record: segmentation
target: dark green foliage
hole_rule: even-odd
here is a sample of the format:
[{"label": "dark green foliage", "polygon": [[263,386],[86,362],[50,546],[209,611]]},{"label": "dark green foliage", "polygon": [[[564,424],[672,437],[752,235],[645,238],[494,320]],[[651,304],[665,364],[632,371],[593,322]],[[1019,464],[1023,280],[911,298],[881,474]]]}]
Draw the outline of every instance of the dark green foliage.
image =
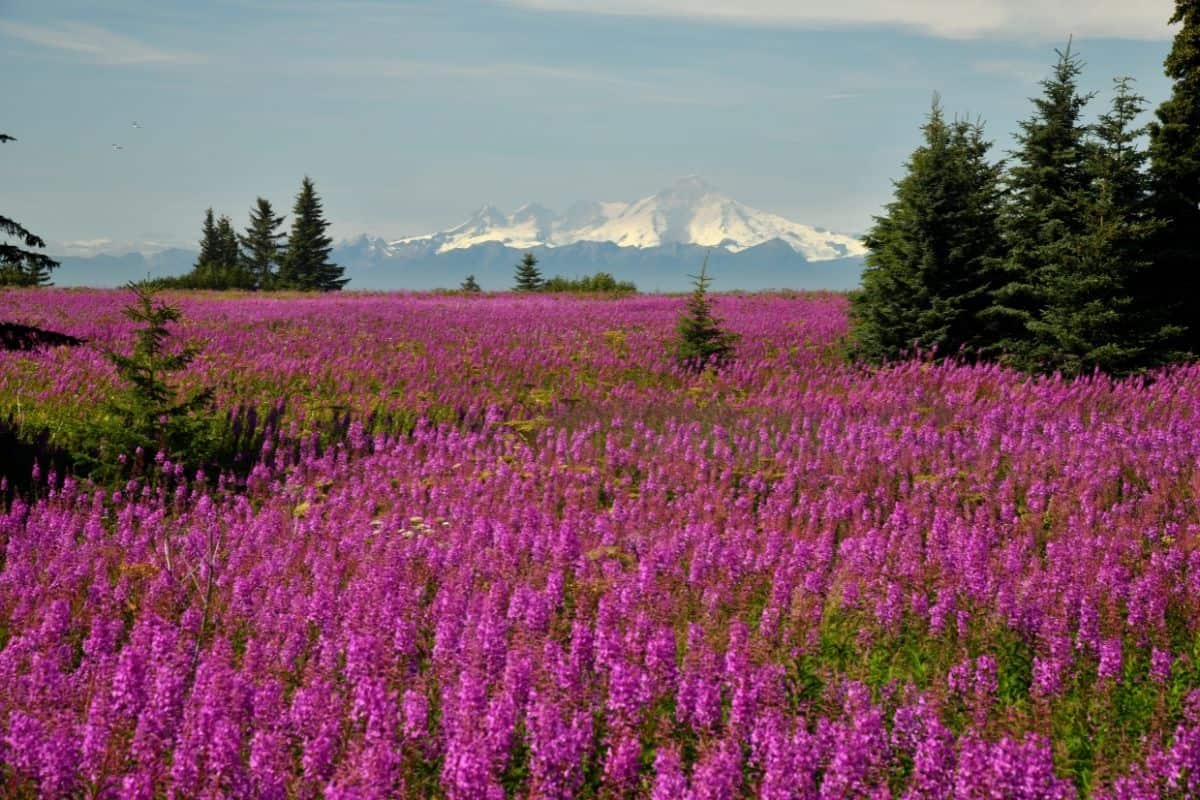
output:
[{"label": "dark green foliage", "polygon": [[857,357],[876,362],[902,357],[915,347],[936,348],[940,356],[972,355],[995,346],[996,330],[986,319],[1004,253],[1000,232],[1000,166],[988,163],[989,142],[985,141],[982,124],[962,121],[946,122],[937,97],[923,129],[924,143],[909,157],[906,176],[896,183],[894,199],[864,239],[869,249],[861,292],[852,297],[853,351]]},{"label": "dark green foliage", "polygon": [[192,271],[182,276],[157,278],[147,282],[147,285],[159,288],[214,290],[249,289],[253,288],[242,269],[238,265],[211,264],[207,263],[195,266]]},{"label": "dark green foliage", "polygon": [[675,346],[675,357],[680,366],[693,371],[701,371],[708,367],[721,367],[734,358],[737,335],[722,328],[720,321],[714,316],[708,291],[711,280],[707,273],[707,256],[699,274],[694,276],[694,289],[687,302],[685,313],[680,318],[677,324],[677,340]]},{"label": "dark green foliage", "polygon": [[[8,237],[16,240],[16,244],[0,241],[0,286],[40,286],[49,284],[51,271],[60,264],[45,255],[26,248],[42,248],[46,246],[44,240],[29,231],[13,219],[0,214],[0,237]],[[16,141],[14,137],[0,133],[0,143]]]},{"label": "dark green foliage", "polygon": [[221,290],[230,289],[253,289],[256,285],[253,273],[246,266],[242,258],[237,235],[228,216],[223,215],[215,220],[213,211],[210,207],[206,210],[197,262],[189,273],[180,277],[160,279],[154,282],[155,286],[176,288]]},{"label": "dark green foliage", "polygon": [[157,279],[152,285],[162,288],[207,289],[293,289],[305,291],[340,290],[347,282],[343,268],[328,261],[333,242],[326,234],[328,224],[311,179],[305,177],[295,203],[292,228],[284,248],[279,242],[285,235],[279,230],[284,218],[276,216],[269,201],[260,196],[250,214],[250,222],[244,235],[239,236],[227,215],[216,219],[211,208],[206,211],[198,259],[191,272],[178,278]]},{"label": "dark green foliage", "polygon": [[1083,65],[1068,43],[1066,50],[1057,51],[1059,58],[1051,76],[1042,81],[1043,95],[1032,100],[1036,109],[1031,117],[1020,123],[1014,164],[1008,174],[1009,201],[1005,227],[1010,252],[1003,283],[995,293],[996,302],[988,313],[990,323],[998,327],[1000,348],[1009,362],[1036,369],[1053,349],[1053,337],[1037,324],[1048,301],[1047,287],[1060,279],[1055,274],[1081,250],[1089,185],[1087,129],[1080,116],[1092,96],[1079,94],[1077,83]]},{"label": "dark green foliage", "polygon": [[514,276],[515,282],[513,291],[530,292],[541,290],[543,283],[543,278],[536,266],[538,262],[535,256],[531,253],[526,253],[515,269]]},{"label": "dark green foliage", "polygon": [[275,272],[283,251],[281,241],[287,235],[279,229],[285,219],[281,216],[276,216],[269,201],[258,196],[255,207],[251,209],[249,224],[244,235],[239,237],[242,250],[242,264],[244,269],[252,278],[255,289],[270,289],[276,277]]},{"label": "dark green foliage", "polygon": [[294,204],[292,226],[285,251],[279,266],[278,288],[295,289],[306,291],[325,291],[340,290],[348,281],[341,266],[331,263],[329,257],[332,247],[332,240],[326,233],[329,224],[324,218],[322,204],[316,193],[312,180],[306,176]]},{"label": "dark green foliage", "polygon": [[1034,360],[1041,368],[1075,376],[1098,370],[1121,376],[1163,360],[1169,336],[1134,294],[1144,271],[1148,269],[1152,238],[1162,226],[1150,213],[1148,187],[1144,166],[1147,155],[1136,146],[1145,129],[1133,126],[1146,101],[1132,91],[1130,78],[1118,79],[1111,108],[1093,128],[1084,163],[1087,185],[1079,210],[1083,230],[1069,238],[1070,247],[1061,249],[1058,261],[1045,270],[1045,305],[1040,316],[1028,322],[1035,343]]},{"label": "dark green foliage", "polygon": [[470,273],[460,285],[460,291],[471,293],[478,293],[482,291],[480,286],[477,282],[474,275]]},{"label": "dark green foliage", "polygon": [[[1077,89],[1083,65],[1068,43],[1034,103],[1034,113],[1020,125],[1010,169],[988,163],[980,127],[946,122],[936,104],[924,129],[925,142],[912,156],[892,202],[865,239],[869,248],[862,290],[851,297],[854,355],[877,362],[936,347],[939,355],[977,354],[1034,372],[1058,372],[1071,378],[1098,370],[1117,377],[1134,374],[1200,353],[1200,325],[1194,300],[1200,284],[1200,0],[1178,0],[1172,22],[1181,24],[1165,69],[1175,81],[1173,96],[1158,109],[1157,121],[1143,129],[1136,124],[1146,102],[1132,90],[1131,79],[1119,78],[1110,110],[1089,126],[1082,115],[1092,96]],[[1147,130],[1151,136],[1148,152],[1138,146]]]},{"label": "dark green foliage", "polygon": [[1172,96],[1157,108],[1156,120],[1149,125],[1149,156],[1155,215],[1167,222],[1156,241],[1153,267],[1143,284],[1146,303],[1163,311],[1163,322],[1175,325],[1178,345],[1200,355],[1200,321],[1197,317],[1197,293],[1200,289],[1200,121],[1200,0],[1176,0],[1176,8],[1170,22],[1181,24],[1165,64],[1165,72],[1174,82]]},{"label": "dark green foliage", "polygon": [[217,243],[219,248],[215,262],[223,266],[232,267],[240,267],[241,257],[238,239],[231,220],[227,215],[222,215],[217,224]]},{"label": "dark green foliage", "polygon": [[205,264],[212,264],[219,263],[222,246],[218,232],[213,210],[210,206],[206,211],[203,225],[198,258],[195,267]]},{"label": "dark green foliage", "polygon": [[154,292],[144,284],[129,284],[136,300],[123,311],[128,318],[143,325],[137,330],[133,350],[128,356],[110,350],[107,355],[116,370],[122,388],[110,402],[106,414],[91,433],[97,440],[91,448],[92,472],[103,478],[105,470],[123,472],[131,469],[129,461],[118,467],[120,455],[144,467],[160,452],[167,458],[193,466],[207,463],[217,445],[213,435],[216,428],[211,411],[212,391],[208,389],[184,394],[172,382],[173,376],[185,369],[198,353],[196,346],[174,348],[169,345],[170,325],[182,319],[179,308],[164,302],[156,302]]},{"label": "dark green foliage", "polygon": [[527,253],[515,267],[513,291],[522,292],[611,294],[619,295],[636,293],[637,287],[631,282],[617,280],[612,274],[605,272],[598,272],[593,275],[573,278],[558,275],[545,280],[537,266],[538,261],[532,253]]},{"label": "dark green foliage", "polygon": [[615,294],[631,294],[637,291],[636,285],[627,281],[617,281],[614,276],[606,272],[598,272],[593,275],[580,278],[570,279],[563,276],[555,276],[543,282],[538,290],[546,292],[588,293]]}]

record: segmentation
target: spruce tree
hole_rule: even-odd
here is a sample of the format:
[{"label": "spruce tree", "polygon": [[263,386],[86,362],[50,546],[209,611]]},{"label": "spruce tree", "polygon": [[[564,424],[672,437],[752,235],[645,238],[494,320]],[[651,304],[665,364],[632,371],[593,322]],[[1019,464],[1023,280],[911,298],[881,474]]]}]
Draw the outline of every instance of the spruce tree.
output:
[{"label": "spruce tree", "polygon": [[285,219],[281,216],[276,216],[269,201],[258,196],[255,207],[251,209],[249,224],[244,235],[239,237],[242,250],[242,266],[251,278],[254,288],[262,290],[271,288],[275,277],[275,270],[282,253],[281,240],[287,235],[279,229]]},{"label": "spruce tree", "polygon": [[924,140],[906,163],[906,175],[895,184],[895,196],[864,239],[869,249],[860,292],[852,299],[852,350],[857,357],[876,362],[902,357],[917,347],[937,350],[940,356],[972,355],[995,346],[995,331],[985,319],[1004,252],[1000,234],[1000,166],[988,162],[989,141],[985,140],[982,123],[946,120],[937,97],[922,129]]},{"label": "spruce tree", "polygon": [[199,247],[199,253],[194,268],[199,268],[203,265],[207,265],[219,263],[222,246],[213,210],[211,207],[206,210]]},{"label": "spruce tree", "polygon": [[677,339],[675,345],[675,359],[680,366],[691,371],[701,371],[708,367],[721,367],[733,359],[738,336],[722,328],[720,320],[715,317],[708,294],[711,278],[707,273],[707,254],[699,274],[692,276],[694,288],[688,300],[685,311],[677,322]]},{"label": "spruce tree", "polygon": [[231,219],[226,215],[222,215],[219,219],[217,225],[217,235],[219,246],[219,252],[216,261],[223,269],[232,271],[237,269],[241,258],[238,238]]},{"label": "spruce tree", "polygon": [[211,289],[218,290],[235,288],[242,289],[253,288],[253,282],[247,270],[242,266],[238,239],[231,220],[226,214],[215,220],[213,211],[210,207],[206,211],[200,244],[200,251],[195,265],[190,273],[170,283],[184,288]]},{"label": "spruce tree", "polygon": [[1114,375],[1124,375],[1163,360],[1168,339],[1153,309],[1143,306],[1135,292],[1150,263],[1152,240],[1161,225],[1150,212],[1148,182],[1144,168],[1147,156],[1136,144],[1146,130],[1134,124],[1144,107],[1145,99],[1133,92],[1130,78],[1118,79],[1110,110],[1093,126],[1085,163],[1088,186],[1082,208],[1083,231],[1071,239],[1074,246],[1052,269],[1044,271],[1048,278],[1043,290],[1047,303],[1040,317],[1029,323],[1040,346],[1035,355],[1042,368],[1074,377],[1098,369]]},{"label": "spruce tree", "polygon": [[1165,63],[1165,72],[1174,82],[1171,97],[1158,107],[1155,120],[1149,126],[1149,158],[1154,211],[1165,224],[1156,240],[1153,268],[1147,272],[1140,294],[1146,305],[1154,305],[1162,311],[1162,322],[1174,329],[1176,345],[1194,354],[1200,354],[1200,312],[1196,300],[1200,287],[1200,0],[1177,0],[1171,23],[1181,25]]},{"label": "spruce tree", "polygon": [[213,208],[206,209],[197,259],[191,271],[186,275],[170,283],[182,288],[203,289],[221,289],[222,277],[219,272],[223,246]]},{"label": "spruce tree", "polygon": [[1046,288],[1057,280],[1055,272],[1081,248],[1079,238],[1085,229],[1084,212],[1089,182],[1086,138],[1088,130],[1080,115],[1092,96],[1080,94],[1077,84],[1083,65],[1068,43],[1066,50],[1056,51],[1059,57],[1051,76],[1042,81],[1043,95],[1032,100],[1036,109],[1030,118],[1020,123],[1021,131],[1015,136],[1019,147],[1012,155],[1017,159],[1009,172],[1005,229],[1009,253],[1002,285],[996,292],[996,302],[987,314],[990,323],[997,326],[1000,346],[1008,362],[1035,369],[1053,354],[1054,337],[1041,323],[1042,312],[1048,302]]},{"label": "spruce tree", "polygon": [[471,293],[477,293],[481,292],[481,287],[477,282],[474,275],[470,273],[460,285],[460,291]]},{"label": "spruce tree", "polygon": [[195,346],[170,347],[171,330],[169,324],[179,322],[182,314],[177,306],[156,301],[152,288],[143,283],[128,284],[135,301],[123,311],[131,321],[143,324],[135,332],[135,344],[128,355],[109,350],[107,354],[125,388],[108,404],[109,420],[100,433],[102,454],[95,467],[99,473],[122,469],[115,466],[118,455],[132,455],[140,448],[143,460],[148,463],[158,451],[195,467],[201,465],[211,452],[212,420],[208,414],[212,398],[211,388],[184,394],[172,382],[173,377],[187,367],[199,352]]},{"label": "spruce tree", "polygon": [[294,204],[292,225],[285,252],[280,264],[279,281],[282,287],[310,291],[340,290],[348,280],[343,276],[344,268],[329,261],[333,240],[326,234],[328,223],[323,216],[323,209],[311,179],[306,176]]},{"label": "spruce tree", "polygon": [[[0,236],[16,239],[16,245],[0,241],[0,285],[40,286],[49,284],[51,271],[59,266],[58,262],[45,255],[26,248],[42,248],[46,246],[44,240],[29,231],[13,219],[0,214]],[[0,144],[17,140],[11,136],[0,132]]]},{"label": "spruce tree", "polygon": [[516,267],[514,275],[515,279],[514,291],[521,292],[535,292],[541,289],[544,282],[541,274],[536,266],[538,261],[532,253],[526,253]]}]

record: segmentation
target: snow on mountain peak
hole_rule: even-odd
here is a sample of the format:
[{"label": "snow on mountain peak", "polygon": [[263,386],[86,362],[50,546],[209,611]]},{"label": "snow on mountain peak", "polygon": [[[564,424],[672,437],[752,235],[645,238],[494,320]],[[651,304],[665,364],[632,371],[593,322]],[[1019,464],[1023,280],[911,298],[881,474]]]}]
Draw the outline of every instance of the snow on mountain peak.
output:
[{"label": "snow on mountain peak", "polygon": [[537,203],[526,203],[517,209],[513,216],[514,219],[532,219],[541,218],[554,219],[556,216],[553,211]]},{"label": "snow on mountain peak", "polygon": [[554,247],[583,242],[611,242],[624,247],[648,248],[675,243],[717,247],[736,252],[778,239],[812,262],[865,254],[865,248],[857,238],[798,223],[736,202],[694,174],[681,179],[653,195],[631,202],[576,202],[563,216],[540,205],[528,202],[509,216],[487,204],[462,224],[440,233],[397,240],[392,245],[428,242],[439,254],[494,241],[514,248]]},{"label": "snow on mountain peak", "polygon": [[484,231],[491,228],[504,225],[507,221],[507,216],[494,205],[487,203],[479,209],[465,222],[457,228],[468,231]]}]

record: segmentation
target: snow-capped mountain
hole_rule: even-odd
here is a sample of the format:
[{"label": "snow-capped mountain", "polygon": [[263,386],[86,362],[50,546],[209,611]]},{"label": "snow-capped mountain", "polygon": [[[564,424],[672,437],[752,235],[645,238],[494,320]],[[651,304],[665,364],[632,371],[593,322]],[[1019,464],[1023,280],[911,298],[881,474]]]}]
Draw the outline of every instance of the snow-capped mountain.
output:
[{"label": "snow-capped mountain", "polygon": [[[527,252],[535,253],[543,274],[573,277],[603,271],[650,291],[683,291],[691,287],[690,277],[707,258],[715,290],[785,288],[846,290],[859,284],[865,248],[857,238],[816,228],[738,203],[698,178],[688,177],[653,195],[633,202],[578,202],[561,214],[531,202],[509,214],[487,204],[460,225],[438,233],[395,239],[366,235],[339,241],[331,258],[344,267],[352,289],[424,289],[456,286],[469,273],[487,290],[511,287],[513,265]],[[65,244],[50,253],[60,256],[63,267],[53,275],[58,285],[116,285],[148,275],[182,274],[190,268],[197,254],[185,249],[164,250],[152,245],[122,249],[106,241]]]},{"label": "snow-capped mountain", "polygon": [[738,203],[697,177],[688,177],[653,195],[630,203],[614,202],[577,203],[561,215],[537,204],[526,204],[511,214],[504,214],[489,203],[460,225],[437,233],[372,243],[399,255],[417,248],[437,255],[493,242],[516,249],[565,247],[583,242],[610,242],[620,247],[651,248],[675,244],[722,248],[733,254],[778,239],[810,262],[859,257],[866,252],[858,238],[816,228]]}]

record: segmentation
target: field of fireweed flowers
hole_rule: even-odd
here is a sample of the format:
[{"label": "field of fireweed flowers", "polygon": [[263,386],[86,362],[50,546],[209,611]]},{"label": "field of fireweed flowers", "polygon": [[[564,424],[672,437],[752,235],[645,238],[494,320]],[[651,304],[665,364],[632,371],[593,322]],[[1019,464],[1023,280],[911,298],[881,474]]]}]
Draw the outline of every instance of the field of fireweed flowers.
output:
[{"label": "field of fireweed flowers", "polygon": [[[215,387],[220,407],[256,406],[271,425],[244,479],[199,480],[163,459],[158,480],[101,489],[55,475],[0,509],[0,797],[501,798],[1148,798],[1200,795],[1200,368],[1175,369],[1148,383],[1036,380],[995,367],[938,366],[918,360],[874,372],[843,365],[837,354],[847,309],[841,296],[722,296],[716,310],[741,337],[738,362],[717,375],[687,375],[672,366],[668,347],[681,298],[347,295],[313,298],[181,296],[181,338],[203,345],[184,382]],[[86,345],[0,354],[0,418],[66,432],[97,411],[114,382],[102,348],[129,345],[124,293],[45,290],[0,294],[0,317],[83,337]],[[340,438],[319,433],[335,415],[350,416]]]}]

